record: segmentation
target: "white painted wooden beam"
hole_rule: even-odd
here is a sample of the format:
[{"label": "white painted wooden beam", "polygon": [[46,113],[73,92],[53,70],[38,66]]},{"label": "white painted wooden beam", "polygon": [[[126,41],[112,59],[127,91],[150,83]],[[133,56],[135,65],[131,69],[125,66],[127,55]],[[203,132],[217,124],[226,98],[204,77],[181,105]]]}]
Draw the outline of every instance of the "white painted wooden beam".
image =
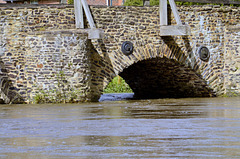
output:
[{"label": "white painted wooden beam", "polygon": [[102,29],[92,28],[93,29],[89,29],[88,34],[88,39],[103,39],[104,35],[104,31]]},{"label": "white painted wooden beam", "polygon": [[179,13],[178,11],[174,0],[169,0],[170,5],[175,19],[177,23],[177,25],[168,25],[167,4],[167,0],[159,0],[159,4],[160,20],[160,36],[169,36],[186,35],[191,35],[191,30],[189,26],[185,25],[183,25],[180,18]]},{"label": "white painted wooden beam", "polygon": [[74,0],[75,18],[76,28],[84,28],[83,13],[83,8],[86,16],[91,29],[88,30],[88,39],[102,39],[104,36],[104,31],[101,29],[97,29],[94,22],[93,18],[88,5],[86,1],[87,0]]},{"label": "white painted wooden beam", "polygon": [[84,28],[83,12],[82,4],[80,0],[74,0],[75,17],[75,20],[76,28]]},{"label": "white painted wooden beam", "polygon": [[95,24],[93,20],[93,18],[87,3],[86,0],[81,0],[85,13],[86,16],[88,21],[91,28],[96,28]]},{"label": "white painted wooden beam", "polygon": [[167,0],[159,0],[159,5],[160,19],[160,23],[161,27],[163,25],[168,25],[168,21],[167,10]]},{"label": "white painted wooden beam", "polygon": [[170,5],[174,15],[174,17],[178,25],[182,25],[182,24],[178,11],[174,0],[169,0]]},{"label": "white painted wooden beam", "polygon": [[160,29],[160,36],[171,36],[186,35],[191,35],[191,30],[189,26],[185,25],[170,25],[166,26],[161,26]]}]

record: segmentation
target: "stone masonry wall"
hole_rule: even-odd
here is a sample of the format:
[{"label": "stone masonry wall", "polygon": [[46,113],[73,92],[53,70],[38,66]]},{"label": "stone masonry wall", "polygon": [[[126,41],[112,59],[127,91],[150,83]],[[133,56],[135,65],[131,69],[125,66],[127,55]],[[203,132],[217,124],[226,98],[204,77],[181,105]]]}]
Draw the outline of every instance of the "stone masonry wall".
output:
[{"label": "stone masonry wall", "polygon": [[4,103],[25,102],[68,102],[91,101],[90,88],[91,73],[90,66],[90,43],[88,39],[88,35],[86,31],[68,30],[74,27],[74,16],[72,13],[72,7],[58,5],[53,7],[49,6],[27,6],[23,5],[18,7],[13,7],[10,5],[2,5],[0,8],[0,28],[1,32],[0,39],[1,69],[1,85],[5,87],[1,91],[1,97]]},{"label": "stone masonry wall", "polygon": [[[30,101],[35,98],[35,102],[52,102],[56,103],[61,102],[72,102],[89,101],[91,100],[90,89],[91,74],[90,65],[90,55],[89,42],[87,36],[89,35],[86,33],[69,30],[67,31],[51,31],[39,32],[28,35],[25,39],[25,47],[26,51],[24,55],[25,57],[24,66],[24,75],[20,77],[20,80],[17,75],[17,83],[19,83],[26,89],[21,89],[20,94],[23,95],[27,95]],[[24,85],[24,80],[26,82]]]},{"label": "stone masonry wall", "polygon": [[[235,34],[231,35],[232,39],[232,43],[227,46],[226,44],[230,35],[229,28],[239,27],[240,21],[240,9],[236,7],[222,6],[221,7],[217,5],[218,6],[205,6],[203,7],[197,6],[192,9],[191,8],[187,9],[182,7],[180,11],[187,17],[181,16],[191,27],[192,31],[191,41],[193,46],[196,45],[205,45],[210,49],[211,55],[209,62],[203,65],[202,64],[202,68],[207,67],[209,68],[202,71],[203,77],[208,83],[217,93],[219,95],[228,94],[232,91],[228,89],[229,87],[230,78],[232,77],[230,69],[225,67],[231,63],[239,63],[239,53],[237,56],[237,52],[239,52],[239,46],[237,49],[237,45],[239,42],[237,34],[239,34],[239,30],[235,30]],[[232,50],[234,57],[230,54],[225,50]],[[237,80],[236,85],[240,84],[236,75],[233,79]],[[227,55],[233,59],[231,60],[226,60]],[[238,89],[234,92],[239,95],[240,90]],[[193,12],[195,13],[194,15],[190,14]],[[239,72],[235,74],[239,74]]]},{"label": "stone masonry wall", "polygon": [[[192,33],[191,36],[159,37],[159,22],[158,7],[114,7],[92,6],[90,8],[97,27],[105,30],[105,36],[103,40],[87,40],[87,33],[71,31],[66,31],[75,28],[74,13],[73,5],[20,5],[16,6],[12,5],[0,5],[0,27],[1,33],[0,37],[1,73],[1,85],[5,87],[0,91],[2,98],[6,99],[5,103],[13,102],[17,96],[22,97],[24,101],[28,101],[35,97],[38,92],[44,91],[57,88],[65,83],[75,82],[75,85],[67,84],[65,85],[76,87],[81,88],[82,97],[77,100],[97,100],[105,87],[111,79],[128,67],[138,62],[159,57],[172,59],[179,63],[189,67],[201,76],[214,91],[219,95],[225,94],[234,90],[234,94],[240,93],[239,84],[239,73],[238,69],[239,59],[239,29],[231,29],[240,25],[240,9],[236,7],[222,6],[178,6],[181,18],[184,24],[188,24],[191,28]],[[211,52],[211,56],[209,62],[202,62],[197,54],[197,48],[202,45],[207,46]],[[121,51],[121,44],[125,41],[131,41],[134,45],[134,53],[129,56],[123,55]],[[176,24],[172,14],[169,23]],[[62,80],[59,86],[59,76]],[[75,53],[79,53],[76,58]],[[4,98],[8,95],[9,99]],[[77,80],[71,77],[79,78]],[[233,71],[233,64],[235,68]]]},{"label": "stone masonry wall", "polygon": [[[109,68],[113,68],[115,75],[119,74],[120,73],[130,66],[144,60],[153,59],[157,57],[166,57],[169,59],[173,59],[181,64],[189,66],[203,78],[214,92],[218,95],[222,95],[227,93],[229,89],[227,89],[230,76],[236,80],[236,85],[240,85],[237,81],[237,76],[239,73],[234,77],[227,73],[228,68],[225,68],[225,73],[223,73],[224,68],[229,61],[225,61],[225,43],[227,36],[226,32],[227,28],[231,28],[240,24],[240,9],[236,7],[213,5],[208,5],[204,6],[178,6],[182,22],[191,27],[191,36],[160,37],[159,34],[160,33],[158,7],[98,7],[92,6],[91,8],[97,27],[105,29],[105,37],[101,43],[98,41],[94,43],[95,47],[103,58],[96,62],[99,66],[97,70],[101,70],[105,73],[97,73],[92,77],[105,78],[102,83],[97,80],[96,87],[99,86],[96,90],[101,90],[110,80],[114,75],[106,72],[111,72]],[[209,48],[211,54],[210,59],[208,62],[201,61],[197,52],[197,51],[200,46],[205,46]],[[134,46],[134,51],[132,55],[126,56],[121,52],[121,46],[124,41],[131,41]],[[239,40],[235,40],[227,48],[237,48],[232,50],[237,57],[230,59],[237,63],[238,63],[237,59],[239,58],[239,49],[236,44]],[[176,23],[172,14],[169,18],[169,24],[175,25]],[[233,39],[237,39],[239,32],[238,30],[237,32],[231,35]],[[239,93],[240,90],[238,88],[234,90]],[[103,70],[103,65],[107,71]],[[109,58],[105,58],[107,54]],[[102,65],[99,63],[105,63]]]},{"label": "stone masonry wall", "polygon": [[239,95],[240,85],[240,24],[239,26],[235,26],[227,27],[225,31],[225,45],[224,58],[225,60],[223,73],[225,78],[224,83],[225,91],[226,95],[230,96],[234,96]]}]

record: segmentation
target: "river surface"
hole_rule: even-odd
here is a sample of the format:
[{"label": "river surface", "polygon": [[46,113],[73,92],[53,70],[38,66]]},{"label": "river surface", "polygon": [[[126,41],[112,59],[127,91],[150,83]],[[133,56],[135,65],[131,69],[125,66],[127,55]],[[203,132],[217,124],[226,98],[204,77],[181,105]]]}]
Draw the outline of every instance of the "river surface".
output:
[{"label": "river surface", "polygon": [[62,158],[67,159],[71,158],[94,159],[107,159],[118,158],[122,159],[135,158],[139,159],[150,158],[207,158],[211,159],[216,158],[222,158],[227,159],[236,158],[240,158],[240,98],[198,98],[176,99],[138,100],[128,100],[112,101],[108,95],[106,102],[102,97],[101,102],[95,103],[73,104],[23,105],[0,105],[0,159],[30,159],[41,158],[57,159]]}]

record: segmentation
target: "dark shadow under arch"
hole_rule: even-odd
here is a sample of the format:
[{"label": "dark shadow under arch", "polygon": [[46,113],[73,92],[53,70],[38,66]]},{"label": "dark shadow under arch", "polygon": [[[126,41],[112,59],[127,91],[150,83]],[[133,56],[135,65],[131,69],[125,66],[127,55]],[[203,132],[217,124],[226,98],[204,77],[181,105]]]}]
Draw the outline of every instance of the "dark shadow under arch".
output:
[{"label": "dark shadow under arch", "polygon": [[119,75],[124,78],[129,85],[132,89],[135,95],[135,98],[145,99],[162,98],[173,98],[196,97],[209,97],[213,96],[213,93],[204,80],[194,71],[190,68],[172,59],[169,59],[165,57],[161,58],[157,58],[141,61],[132,65],[125,69]]}]

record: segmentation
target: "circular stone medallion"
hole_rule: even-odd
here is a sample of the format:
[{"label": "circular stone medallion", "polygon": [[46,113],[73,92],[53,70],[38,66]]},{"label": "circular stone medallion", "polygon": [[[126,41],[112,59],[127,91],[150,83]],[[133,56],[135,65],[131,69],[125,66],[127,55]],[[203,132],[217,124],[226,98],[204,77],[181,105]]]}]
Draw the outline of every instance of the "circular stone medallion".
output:
[{"label": "circular stone medallion", "polygon": [[123,42],[123,43],[121,47],[121,51],[123,52],[123,54],[127,56],[133,53],[133,44],[131,42],[127,41]]},{"label": "circular stone medallion", "polygon": [[199,56],[202,61],[207,62],[209,60],[210,56],[210,52],[208,48],[204,46],[200,46],[198,50],[198,52]]}]

